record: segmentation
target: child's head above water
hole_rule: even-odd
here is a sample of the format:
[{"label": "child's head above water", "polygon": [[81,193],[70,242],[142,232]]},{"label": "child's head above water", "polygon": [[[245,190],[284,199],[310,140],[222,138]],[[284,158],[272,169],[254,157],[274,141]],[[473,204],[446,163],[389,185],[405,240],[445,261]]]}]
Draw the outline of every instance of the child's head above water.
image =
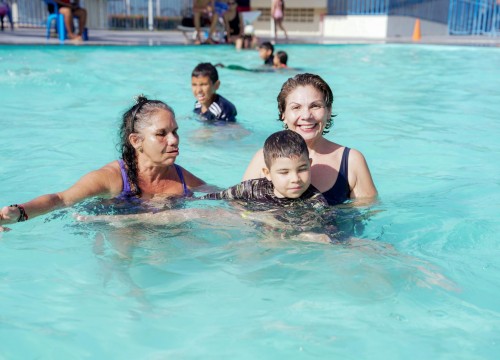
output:
[{"label": "child's head above water", "polygon": [[208,108],[213,101],[217,90],[219,89],[220,83],[217,70],[211,63],[200,63],[193,69],[191,77],[192,87],[192,91],[195,98],[199,101],[203,108]]},{"label": "child's head above water", "polygon": [[280,68],[283,67],[287,67],[287,63],[288,57],[287,53],[284,51],[279,51],[274,55],[273,62],[274,67]]},{"label": "child's head above water", "polygon": [[276,196],[282,198],[298,198],[305,192],[310,185],[311,180],[310,167],[311,163],[307,146],[303,138],[298,134],[290,130],[285,130],[274,133],[266,139],[263,150],[266,167],[262,170],[268,180],[272,182],[274,186]]},{"label": "child's head above water", "polygon": [[219,79],[217,70],[215,66],[210,63],[200,63],[193,69],[191,77],[208,77],[213,84],[215,84]]}]

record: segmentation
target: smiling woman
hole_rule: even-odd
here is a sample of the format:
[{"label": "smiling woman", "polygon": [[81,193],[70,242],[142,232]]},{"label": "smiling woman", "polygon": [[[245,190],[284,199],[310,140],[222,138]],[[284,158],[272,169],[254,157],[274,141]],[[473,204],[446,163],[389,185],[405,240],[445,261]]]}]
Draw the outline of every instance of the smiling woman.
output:
[{"label": "smiling woman", "polygon": [[172,108],[160,100],[149,100],[143,96],[139,96],[136,104],[124,113],[120,131],[121,139],[122,159],[110,163],[85,175],[67,190],[52,194],[43,195],[23,204],[6,206],[0,210],[0,231],[6,230],[1,225],[24,221],[62,207],[70,206],[83,200],[94,196],[109,197],[139,197],[145,199],[149,199],[156,195],[169,196],[187,196],[193,188],[203,185],[203,181],[175,163],[179,150],[178,126]]},{"label": "smiling woman", "polygon": [[[330,205],[334,205],[344,202],[348,199],[366,200],[370,201],[376,197],[377,192],[364,156],[358,151],[327,140],[324,136],[332,124],[332,112],[333,94],[331,89],[325,81],[317,75],[304,73],[289,79],[284,83],[278,96],[279,120],[284,122],[284,127],[294,131],[301,135],[306,141],[312,161],[311,174],[311,183],[322,192]],[[255,154],[246,171],[243,179],[246,180],[265,176],[261,171],[265,164],[262,148]]]}]

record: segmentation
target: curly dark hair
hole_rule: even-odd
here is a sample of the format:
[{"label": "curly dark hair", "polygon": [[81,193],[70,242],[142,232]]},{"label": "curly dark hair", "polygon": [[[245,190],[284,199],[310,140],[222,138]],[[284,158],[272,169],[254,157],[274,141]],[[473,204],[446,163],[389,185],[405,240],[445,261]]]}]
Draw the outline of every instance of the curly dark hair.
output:
[{"label": "curly dark hair", "polygon": [[138,185],[137,155],[135,149],[130,142],[129,137],[130,134],[138,132],[151,124],[151,116],[159,110],[165,110],[170,112],[175,118],[175,114],[172,108],[164,102],[157,100],[149,100],[143,94],[137,97],[136,103],[122,115],[122,123],[120,129],[120,145],[122,158],[125,164],[126,169],[132,193],[130,195],[139,197],[142,193],[142,192]]},{"label": "curly dark hair", "polygon": [[[277,97],[279,116],[278,120],[283,121],[282,115],[285,111],[287,98],[289,94],[299,86],[312,86],[320,92],[322,93],[326,107],[331,110],[333,101],[333,92],[327,83],[318,75],[308,73],[296,74],[293,78],[289,78],[283,85]],[[330,128],[331,128],[333,119],[336,115],[331,114],[329,119],[328,119],[322,134],[324,135],[328,133]]]}]

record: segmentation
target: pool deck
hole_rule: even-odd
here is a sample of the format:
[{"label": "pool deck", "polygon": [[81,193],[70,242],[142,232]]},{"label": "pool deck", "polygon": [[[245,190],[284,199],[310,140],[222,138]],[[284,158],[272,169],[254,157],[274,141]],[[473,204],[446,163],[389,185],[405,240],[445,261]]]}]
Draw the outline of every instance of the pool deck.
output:
[{"label": "pool deck", "polygon": [[[350,38],[338,38],[318,36],[300,35],[291,35],[288,43],[297,44],[379,44],[383,43],[394,44],[414,43],[423,44],[468,46],[491,46],[496,47],[500,46],[500,36],[428,36],[430,37],[422,36],[421,40],[416,42],[409,38],[400,37],[396,38],[377,39],[363,38],[356,39]],[[142,31],[90,30],[89,34],[90,40],[85,42],[76,43],[69,41],[64,42],[65,45],[97,45],[130,46],[136,45],[149,46],[178,45],[183,45],[187,44],[186,40],[181,31],[174,30],[168,31]],[[0,44],[17,45],[58,45],[61,43],[55,38],[45,39],[45,28],[19,28],[12,31],[9,29],[0,32]],[[259,36],[259,41],[264,41],[271,40],[267,36]],[[280,39],[279,43],[285,43]]]}]

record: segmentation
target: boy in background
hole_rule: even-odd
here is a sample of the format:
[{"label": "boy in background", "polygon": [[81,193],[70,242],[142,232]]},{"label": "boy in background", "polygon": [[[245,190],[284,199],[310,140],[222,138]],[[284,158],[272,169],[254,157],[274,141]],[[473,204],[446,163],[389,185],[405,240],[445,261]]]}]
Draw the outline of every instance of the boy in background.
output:
[{"label": "boy in background", "polygon": [[263,60],[264,60],[264,65],[269,66],[273,66],[274,52],[274,46],[269,42],[263,42],[258,48],[259,53],[259,57]]},{"label": "boy in background", "polygon": [[235,122],[237,113],[236,107],[228,100],[216,93],[220,86],[220,82],[217,70],[211,63],[199,63],[193,70],[191,76],[191,83],[193,95],[197,100],[193,111],[203,120],[208,121],[214,121]]},{"label": "boy in background", "polygon": [[276,68],[285,68],[289,67],[287,65],[288,56],[286,52],[284,51],[278,51],[274,56],[273,63],[273,67]]}]

